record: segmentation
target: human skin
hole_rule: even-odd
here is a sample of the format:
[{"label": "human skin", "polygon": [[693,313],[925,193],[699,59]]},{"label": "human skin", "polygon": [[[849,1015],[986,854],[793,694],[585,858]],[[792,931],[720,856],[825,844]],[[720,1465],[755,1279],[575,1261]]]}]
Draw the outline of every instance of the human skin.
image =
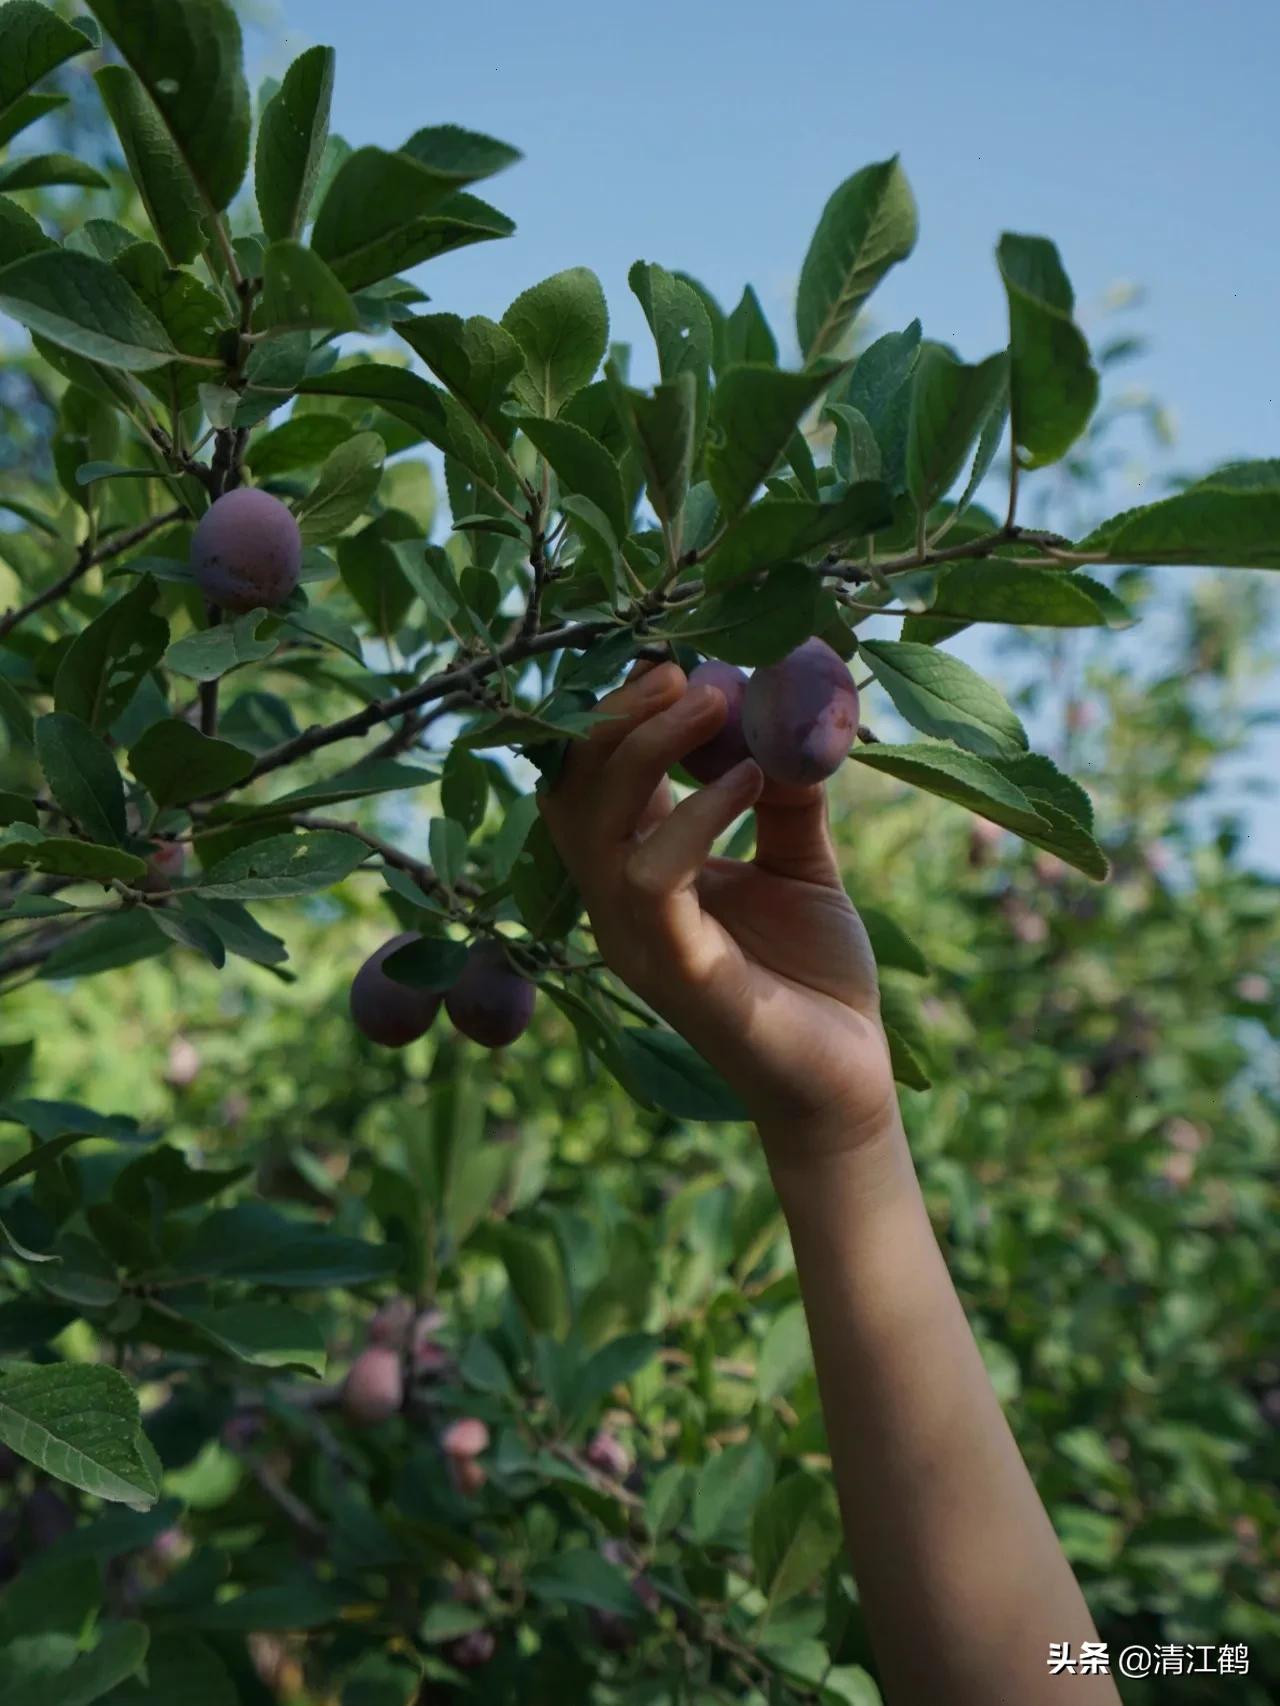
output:
[{"label": "human skin", "polygon": [[[849,1555],[890,1706],[936,1701],[962,1706],[1061,1706],[1064,1685],[1046,1670],[1050,1643],[1097,1640],[1090,1614],[1001,1411],[929,1222],[901,1121],[868,937],[843,888],[828,828],[824,788],[769,784],[751,760],[675,805],[667,773],[722,726],[727,708],[718,690],[689,685],[676,665],[643,666],[599,707],[609,715],[570,754],[554,788],[540,797],[547,823],[586,903],[601,952],[612,969],[692,1043],[737,1092],[755,1121],[789,1226],[817,1369]],[[758,851],[750,863],[713,857],[712,845],[741,813],[755,807]],[[1070,1678],[1071,1698],[1095,1706],[1120,1699],[1109,1676]]]}]

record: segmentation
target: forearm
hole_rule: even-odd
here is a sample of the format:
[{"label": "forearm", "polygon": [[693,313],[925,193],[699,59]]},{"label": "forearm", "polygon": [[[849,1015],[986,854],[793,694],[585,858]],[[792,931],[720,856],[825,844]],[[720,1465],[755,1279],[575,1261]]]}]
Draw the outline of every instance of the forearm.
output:
[{"label": "forearm", "polygon": [[[1096,1640],[1089,1613],[1003,1416],[929,1223],[901,1125],[843,1152],[820,1134],[762,1130],[790,1230],[807,1313],[850,1556],[890,1703],[943,1699],[951,1706],[1038,1705],[1062,1700],[1062,1683],[1047,1673],[1049,1642]],[[1119,1699],[1110,1678],[1074,1677],[1071,1698],[1100,1703]]]}]

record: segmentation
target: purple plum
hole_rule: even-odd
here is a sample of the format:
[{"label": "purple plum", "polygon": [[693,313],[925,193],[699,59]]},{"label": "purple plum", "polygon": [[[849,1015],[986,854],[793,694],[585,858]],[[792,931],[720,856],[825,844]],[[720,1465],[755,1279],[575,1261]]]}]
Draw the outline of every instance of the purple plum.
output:
[{"label": "purple plum", "polygon": [[495,1050],[513,1043],[525,1032],[532,1018],[536,994],[535,986],[513,968],[500,941],[484,940],[474,944],[458,980],[445,997],[446,1012],[459,1032],[485,1047]]},{"label": "purple plum", "polygon": [[718,660],[708,660],[696,666],[688,676],[689,687],[705,686],[719,690],[725,698],[728,710],[725,723],[717,734],[683,758],[684,768],[701,783],[712,783],[751,757],[742,729],[742,707],[749,677],[737,666]]},{"label": "purple plum", "polygon": [[742,722],[747,746],[767,778],[777,783],[801,787],[823,782],[839,769],[853,745],[859,724],[859,698],[846,664],[832,648],[815,636],[774,664],[757,669],[747,685],[743,701]]},{"label": "purple plum", "polygon": [[363,1351],[352,1364],[342,1390],[342,1407],[347,1419],[357,1426],[371,1426],[386,1421],[400,1410],[404,1395],[404,1383],[400,1354],[384,1345],[372,1345]]},{"label": "purple plum", "polygon": [[197,582],[210,604],[238,614],[260,607],[274,610],[286,602],[300,582],[303,542],[297,521],[283,502],[259,488],[240,487],[218,498],[199,521],[192,541],[191,560]]},{"label": "purple plum", "polygon": [[390,1048],[403,1048],[425,1034],[438,1013],[441,1003],[440,995],[414,989],[391,978],[382,968],[386,959],[400,948],[420,939],[414,932],[399,934],[386,943],[363,964],[352,983],[350,994],[350,1011],[356,1027],[371,1041]]}]

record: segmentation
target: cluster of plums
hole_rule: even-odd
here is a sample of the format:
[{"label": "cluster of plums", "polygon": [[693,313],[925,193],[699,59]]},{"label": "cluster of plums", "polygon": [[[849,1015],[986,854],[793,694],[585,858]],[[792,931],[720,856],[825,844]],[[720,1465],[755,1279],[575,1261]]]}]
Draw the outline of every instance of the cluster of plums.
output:
[{"label": "cluster of plums", "polygon": [[350,1009],[354,1025],[373,1043],[399,1049],[422,1037],[433,1023],[442,1005],[458,1032],[487,1048],[498,1049],[514,1043],[530,1025],[536,998],[536,986],[514,969],[501,942],[489,938],[472,945],[458,979],[444,995],[417,989],[396,980],[384,969],[384,962],[398,950],[422,939],[410,932],[392,938],[367,959],[354,978],[350,992]]},{"label": "cluster of plums", "polygon": [[685,757],[684,766],[699,782],[712,783],[744,761],[752,758],[771,782],[802,787],[821,782],[835,774],[849,754],[859,727],[859,696],[846,664],[828,644],[815,636],[775,663],[758,669],[749,677],[736,665],[709,659],[691,670],[688,685],[712,687],[724,696],[729,710],[724,725],[714,737]]}]

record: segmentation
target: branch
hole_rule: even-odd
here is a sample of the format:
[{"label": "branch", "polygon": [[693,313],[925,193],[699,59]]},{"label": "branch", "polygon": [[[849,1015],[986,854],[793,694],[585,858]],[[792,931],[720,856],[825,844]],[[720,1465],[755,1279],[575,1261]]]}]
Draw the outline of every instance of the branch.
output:
[{"label": "branch", "polygon": [[94,549],[87,540],[81,547],[74,565],[56,582],[23,606],[0,617],[0,641],[29,617],[60,598],[93,567],[122,555],[155,532],[182,519],[185,513],[180,507],[155,516],[125,532],[115,534]]},{"label": "branch", "polygon": [[[368,831],[355,822],[307,813],[293,814],[290,820],[294,825],[306,829],[345,833],[361,841],[380,856],[387,865],[408,874],[425,893],[448,897],[450,891],[430,866]],[[455,886],[455,892],[477,895],[482,891],[472,885],[461,883]]]}]

